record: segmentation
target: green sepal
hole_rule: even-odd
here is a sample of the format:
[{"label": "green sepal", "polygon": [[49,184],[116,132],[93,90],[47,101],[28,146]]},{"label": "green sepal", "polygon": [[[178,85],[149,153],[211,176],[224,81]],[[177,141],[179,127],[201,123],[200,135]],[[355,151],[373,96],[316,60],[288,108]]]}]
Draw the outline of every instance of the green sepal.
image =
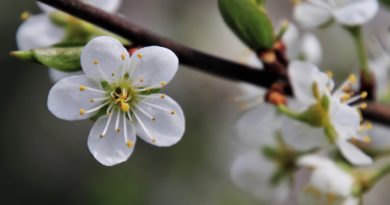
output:
[{"label": "green sepal", "polygon": [[100,36],[110,36],[119,40],[122,44],[127,45],[131,43],[125,39],[92,24],[72,16],[67,14],[63,12],[57,11],[58,12],[53,12],[49,15],[52,22],[58,26],[63,27],[65,31],[65,35],[61,42],[70,43],[78,43],[85,44],[89,41],[95,37]]},{"label": "green sepal", "polygon": [[250,48],[255,51],[268,50],[272,48],[274,44],[275,39],[274,35],[274,31],[272,23],[265,9],[263,0],[219,0],[219,8],[222,15],[226,23],[239,38]]},{"label": "green sepal", "polygon": [[29,61],[36,62],[61,71],[70,72],[81,70],[80,58],[81,52],[83,47],[55,47],[51,48],[40,48],[31,50],[21,51],[17,51],[11,52],[11,55],[19,59]]}]

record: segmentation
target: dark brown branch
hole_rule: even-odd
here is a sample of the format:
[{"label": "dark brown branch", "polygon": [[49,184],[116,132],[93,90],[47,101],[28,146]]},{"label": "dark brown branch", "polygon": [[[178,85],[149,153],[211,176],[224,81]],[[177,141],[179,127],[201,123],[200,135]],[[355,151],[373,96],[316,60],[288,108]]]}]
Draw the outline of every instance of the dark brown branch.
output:
[{"label": "dark brown branch", "polygon": [[[281,77],[273,73],[257,70],[250,67],[219,58],[193,49],[179,44],[171,40],[161,37],[130,22],[126,19],[103,11],[103,10],[84,4],[77,0],[38,0],[68,13],[81,19],[85,20],[132,41],[140,45],[159,45],[170,49],[178,55],[181,63],[189,66],[195,69],[228,79],[241,81],[268,88]],[[390,125],[390,108],[376,103],[370,103],[367,109],[363,112],[366,118],[379,123]]]}]

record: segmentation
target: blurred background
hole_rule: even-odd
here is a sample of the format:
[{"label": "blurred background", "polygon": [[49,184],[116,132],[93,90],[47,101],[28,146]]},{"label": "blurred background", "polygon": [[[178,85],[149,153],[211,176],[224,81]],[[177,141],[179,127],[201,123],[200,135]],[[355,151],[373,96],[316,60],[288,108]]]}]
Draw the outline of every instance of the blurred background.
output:
[{"label": "blurred background", "polygon": [[[126,205],[130,204],[149,205],[228,205],[259,204],[246,193],[242,192],[231,183],[229,171],[232,160],[240,150],[240,143],[235,135],[234,124],[242,111],[230,100],[240,94],[236,83],[207,75],[182,66],[175,78],[165,91],[182,105],[186,118],[186,134],[178,144],[169,148],[156,148],[139,140],[134,153],[127,162],[113,167],[105,167],[98,163],[89,152],[87,146],[87,137],[93,122],[84,121],[76,122],[68,122],[57,119],[48,111],[46,103],[48,92],[52,85],[45,67],[15,60],[8,55],[9,51],[16,50],[15,34],[21,22],[20,14],[27,10],[33,13],[40,12],[33,0],[2,0],[0,4],[0,23],[1,27],[0,50],[1,73],[0,78],[1,97],[0,106],[0,204],[64,204]],[[200,50],[240,62],[249,52],[235,37],[224,24],[217,7],[217,0],[200,0],[194,1],[172,0],[125,0],[120,12],[130,20],[159,34]],[[334,27],[317,33],[322,40],[325,56],[323,66],[330,69],[344,68],[345,74],[357,64],[351,39],[340,28]],[[290,2],[285,0],[274,0],[267,3],[275,23],[284,18],[290,18]],[[387,29],[389,15],[383,11],[367,31],[369,36]],[[376,191],[368,199],[371,205],[383,205],[390,197],[384,192]],[[387,182],[382,182],[382,188]]]}]

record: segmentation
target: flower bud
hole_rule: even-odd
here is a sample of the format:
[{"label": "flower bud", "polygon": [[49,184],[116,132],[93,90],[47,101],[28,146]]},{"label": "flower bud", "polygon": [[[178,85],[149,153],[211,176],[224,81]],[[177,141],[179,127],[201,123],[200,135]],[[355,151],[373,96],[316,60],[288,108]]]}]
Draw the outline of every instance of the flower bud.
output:
[{"label": "flower bud", "polygon": [[272,48],[274,44],[274,35],[272,23],[265,9],[264,4],[264,0],[219,0],[219,8],[222,15],[226,23],[239,38],[250,48],[255,51],[268,50]]}]

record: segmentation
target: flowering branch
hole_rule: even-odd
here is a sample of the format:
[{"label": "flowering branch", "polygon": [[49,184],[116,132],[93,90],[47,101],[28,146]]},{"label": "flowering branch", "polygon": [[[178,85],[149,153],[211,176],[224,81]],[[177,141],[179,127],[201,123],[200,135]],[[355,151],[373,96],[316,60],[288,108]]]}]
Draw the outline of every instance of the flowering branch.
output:
[{"label": "flowering branch", "polygon": [[[286,75],[282,73],[268,72],[275,69],[270,68],[266,68],[265,71],[257,70],[249,66],[242,65],[237,63],[219,58],[193,49],[179,44],[171,40],[161,37],[130,22],[125,18],[110,14],[100,9],[88,5],[76,0],[36,0],[57,8],[77,17],[90,22],[94,24],[130,40],[138,45],[159,45],[170,49],[176,53],[179,58],[181,63],[190,66],[195,69],[229,79],[242,81],[267,88],[271,87],[272,84],[280,79],[285,80],[287,79]],[[379,123],[390,125],[390,108],[377,103],[369,103],[367,109],[362,112],[366,118]],[[286,92],[292,93],[288,87]]]}]

